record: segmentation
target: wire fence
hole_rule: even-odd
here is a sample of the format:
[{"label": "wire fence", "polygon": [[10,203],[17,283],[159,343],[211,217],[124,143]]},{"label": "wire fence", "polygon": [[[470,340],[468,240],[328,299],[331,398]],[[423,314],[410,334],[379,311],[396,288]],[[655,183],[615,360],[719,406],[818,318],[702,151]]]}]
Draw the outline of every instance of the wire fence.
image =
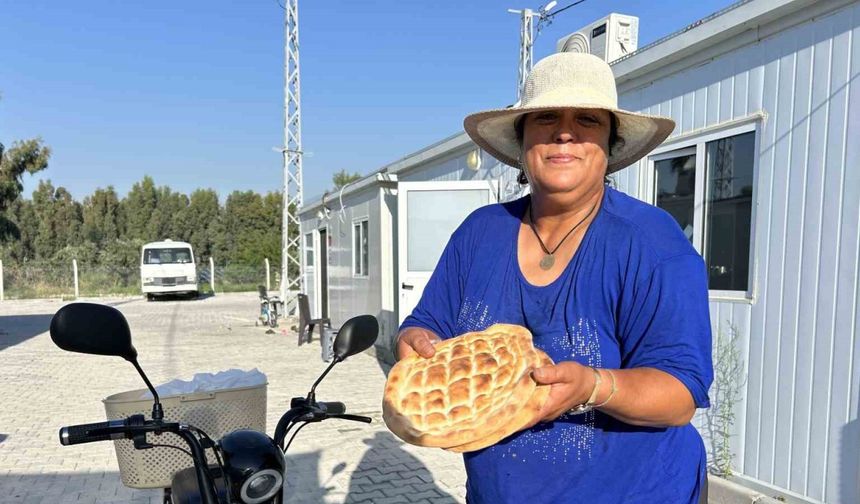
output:
[{"label": "wire fence", "polygon": [[[97,265],[68,262],[28,262],[20,265],[0,262],[0,299],[24,299],[55,298],[72,299],[76,297],[95,297],[113,295],[143,295],[140,267]],[[267,267],[265,263],[258,266],[237,264],[213,265],[206,261],[198,263],[196,270],[199,293],[207,294],[215,292],[233,292],[256,291],[259,285],[267,286]],[[268,271],[268,286],[272,289],[279,289],[277,265],[273,265]],[[77,271],[77,293],[75,275]]]}]

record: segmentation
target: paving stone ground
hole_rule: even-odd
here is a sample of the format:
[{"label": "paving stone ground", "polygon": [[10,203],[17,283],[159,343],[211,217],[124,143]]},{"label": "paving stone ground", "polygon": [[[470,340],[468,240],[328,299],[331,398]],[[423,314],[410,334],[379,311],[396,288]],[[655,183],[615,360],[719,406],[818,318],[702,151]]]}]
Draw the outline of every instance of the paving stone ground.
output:
[{"label": "paving stone ground", "polygon": [[[62,425],[102,421],[106,416],[101,399],[115,393],[144,387],[133,367],[120,358],[74,354],[62,351],[53,345],[47,332],[51,316],[64,304],[58,300],[0,301],[0,504],[107,503],[160,503],[160,491],[125,488],[121,483],[112,443],[94,443],[65,447],[58,443],[57,432]],[[461,456],[442,450],[408,446],[388,432],[381,420],[381,403],[386,367],[369,354],[359,354],[336,366],[316,391],[318,400],[338,400],[346,403],[349,412],[374,417],[371,425],[334,420],[308,426],[300,433],[287,453],[289,503],[464,503],[465,477]],[[171,300],[147,302],[139,298],[103,298],[96,301],[116,306],[128,319],[141,365],[156,385],[174,378],[190,379],[195,372],[258,368],[268,376],[267,427],[270,435],[291,397],[304,395],[326,364],[321,361],[318,340],[298,348],[296,334],[287,327],[270,334],[253,323],[258,309],[256,294],[220,294],[197,300]]]}]

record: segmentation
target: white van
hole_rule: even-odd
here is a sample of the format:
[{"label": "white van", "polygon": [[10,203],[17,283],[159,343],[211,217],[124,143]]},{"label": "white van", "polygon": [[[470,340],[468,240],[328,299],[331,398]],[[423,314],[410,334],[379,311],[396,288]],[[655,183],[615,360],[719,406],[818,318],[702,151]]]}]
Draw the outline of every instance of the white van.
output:
[{"label": "white van", "polygon": [[168,240],[159,242],[146,243],[142,248],[140,269],[141,273],[142,291],[148,300],[152,300],[156,294],[178,294],[182,293],[197,297],[198,293],[197,275],[195,261],[190,243]]}]

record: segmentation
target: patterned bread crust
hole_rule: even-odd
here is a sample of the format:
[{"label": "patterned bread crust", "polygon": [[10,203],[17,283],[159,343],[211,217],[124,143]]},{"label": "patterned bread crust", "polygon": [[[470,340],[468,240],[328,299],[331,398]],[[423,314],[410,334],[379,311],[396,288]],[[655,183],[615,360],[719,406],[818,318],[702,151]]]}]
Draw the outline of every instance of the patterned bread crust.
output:
[{"label": "patterned bread crust", "polygon": [[[469,443],[447,448],[450,451],[460,453],[480,450],[493,445],[524,428],[535,420],[548,396],[550,391],[550,385],[538,385],[526,404],[501,428],[485,437]],[[535,368],[554,364],[552,359],[541,350],[535,349],[539,357]]]},{"label": "patterned bread crust", "polygon": [[406,442],[420,446],[449,447],[471,443],[503,429],[530,400],[537,386],[529,373],[541,361],[532,343],[531,333],[523,327],[509,324],[495,324],[484,331],[468,333],[439,343],[434,356],[428,360],[414,354],[400,361],[391,369],[386,384],[383,405],[383,418],[390,430]]}]

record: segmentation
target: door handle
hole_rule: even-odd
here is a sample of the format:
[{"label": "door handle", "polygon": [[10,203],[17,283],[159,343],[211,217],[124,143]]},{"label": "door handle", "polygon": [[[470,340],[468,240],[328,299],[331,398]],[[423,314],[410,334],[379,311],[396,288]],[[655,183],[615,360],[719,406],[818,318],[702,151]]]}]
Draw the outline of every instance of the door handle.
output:
[{"label": "door handle", "polygon": [[405,290],[412,290],[414,286],[409,284],[403,283],[402,282],[401,287]]}]

